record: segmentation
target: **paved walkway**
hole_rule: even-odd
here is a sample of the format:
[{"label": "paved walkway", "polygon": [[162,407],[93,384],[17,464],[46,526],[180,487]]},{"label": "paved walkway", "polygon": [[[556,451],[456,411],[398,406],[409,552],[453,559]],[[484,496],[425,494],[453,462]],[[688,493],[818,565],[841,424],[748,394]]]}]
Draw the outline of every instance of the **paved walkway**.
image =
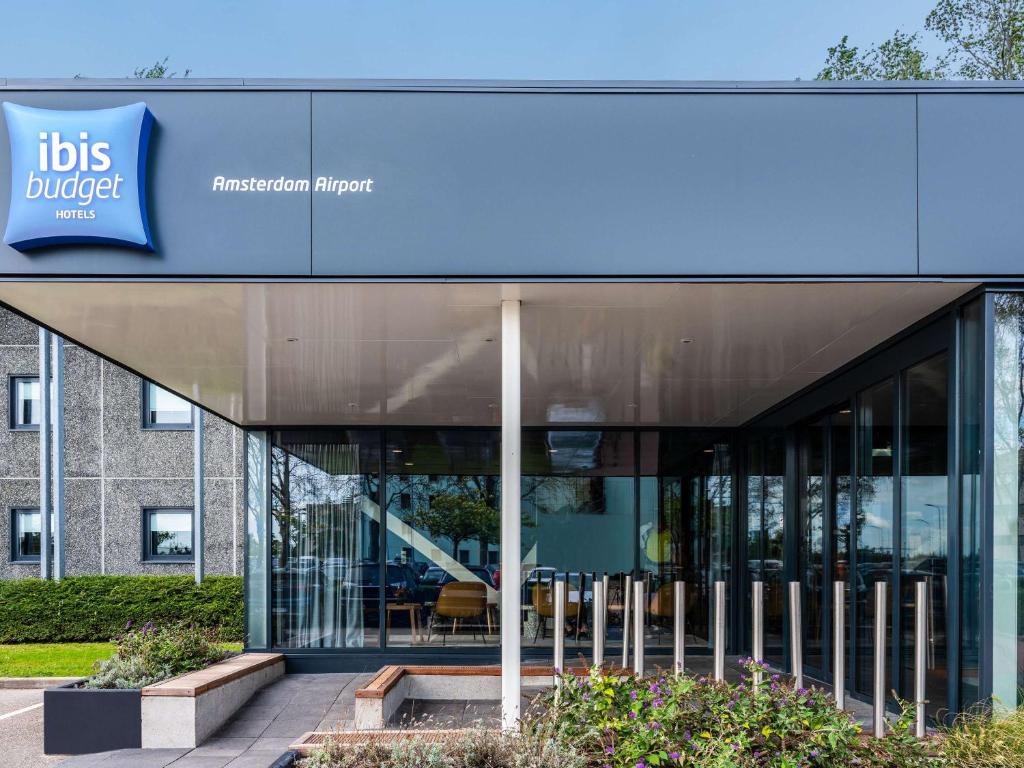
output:
[{"label": "paved walkway", "polygon": [[43,756],[42,751],[43,712],[42,707],[43,691],[39,689],[35,690],[12,690],[0,689],[0,749],[2,753],[0,764],[6,765],[31,767],[51,765],[60,761],[61,756]]},{"label": "paved walkway", "polygon": [[72,757],[58,764],[62,768],[181,768],[268,768],[306,731],[352,728],[354,713],[354,691],[371,678],[370,674],[337,673],[310,675],[288,675],[262,689],[216,734],[194,750],[125,750]]}]

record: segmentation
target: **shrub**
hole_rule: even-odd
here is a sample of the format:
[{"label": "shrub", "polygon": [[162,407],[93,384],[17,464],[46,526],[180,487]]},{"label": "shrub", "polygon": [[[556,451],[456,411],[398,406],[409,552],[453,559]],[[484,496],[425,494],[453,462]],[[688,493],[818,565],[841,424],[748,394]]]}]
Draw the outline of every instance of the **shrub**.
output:
[{"label": "shrub", "polygon": [[986,711],[969,712],[958,716],[952,727],[944,732],[941,744],[942,753],[947,765],[953,768],[1024,768],[1024,708],[1008,712],[1000,712],[995,719]]},{"label": "shrub", "polygon": [[605,675],[595,668],[587,678],[563,677],[560,691],[547,696],[548,718],[559,739],[585,755],[592,765],[622,768],[678,766],[795,768],[799,766],[930,766],[935,764],[924,747],[906,734],[910,715],[906,713],[890,736],[881,740],[861,738],[861,730],[848,713],[838,711],[830,695],[817,688],[795,690],[755,661],[747,664],[748,673],[760,672],[766,678],[756,688],[748,674],[738,686],[684,676],[636,678]]},{"label": "shrub", "polygon": [[539,731],[527,729],[521,734],[501,734],[497,732],[477,729],[468,731],[443,743],[428,743],[414,736],[392,745],[366,745],[355,747],[345,747],[330,739],[301,764],[304,768],[444,768],[586,768],[587,763],[584,757]]},{"label": "shrub", "polygon": [[212,630],[183,625],[158,628],[148,623],[140,628],[130,628],[116,640],[116,651],[109,659],[96,663],[96,673],[84,682],[86,688],[139,688],[189,672],[201,669],[224,658],[227,654],[218,645]]},{"label": "shrub", "polygon": [[209,577],[199,586],[188,576],[89,576],[67,578],[57,581],[30,579],[0,581],[0,643],[106,641],[122,632],[129,621],[139,626],[149,622],[159,626],[180,622],[216,630],[221,641],[240,641],[243,637],[243,590],[241,577]]}]

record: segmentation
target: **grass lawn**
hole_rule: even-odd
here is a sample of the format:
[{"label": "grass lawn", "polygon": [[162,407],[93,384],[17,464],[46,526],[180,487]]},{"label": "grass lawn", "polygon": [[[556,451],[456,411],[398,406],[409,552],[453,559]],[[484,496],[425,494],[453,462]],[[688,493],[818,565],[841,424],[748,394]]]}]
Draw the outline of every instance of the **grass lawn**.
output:
[{"label": "grass lawn", "polygon": [[[113,652],[114,644],[98,642],[93,643],[13,644],[0,646],[0,677],[62,677],[85,676],[90,675],[94,662],[108,658]],[[237,651],[241,649],[241,643],[226,643],[224,648]]]}]

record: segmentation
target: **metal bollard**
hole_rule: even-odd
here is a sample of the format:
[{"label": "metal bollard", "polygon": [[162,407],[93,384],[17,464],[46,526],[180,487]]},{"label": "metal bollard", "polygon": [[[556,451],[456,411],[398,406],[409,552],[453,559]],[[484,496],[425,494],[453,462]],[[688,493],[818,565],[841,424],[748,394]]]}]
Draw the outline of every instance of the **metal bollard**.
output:
[{"label": "metal bollard", "polygon": [[[760,663],[764,661],[763,632],[763,582],[754,580],[751,584],[751,655],[754,660]],[[763,674],[759,671],[754,671],[752,683],[755,687],[760,684]]]},{"label": "metal bollard", "polygon": [[675,581],[674,586],[674,604],[673,608],[674,628],[674,664],[673,668],[676,675],[683,674],[685,666],[685,613],[686,609],[685,596],[686,584],[682,581]]},{"label": "metal bollard", "polygon": [[603,580],[594,580],[593,585],[593,620],[592,624],[593,638],[593,665],[600,668],[604,664],[605,642],[605,586]]},{"label": "metal bollard", "polygon": [[789,584],[790,641],[791,671],[794,681],[794,686],[798,689],[803,687],[802,647],[801,582],[792,580]]},{"label": "metal bollard", "polygon": [[724,680],[725,674],[726,628],[726,610],[725,581],[715,581],[714,586],[715,620],[714,631],[714,680],[719,681]]},{"label": "metal bollard", "polygon": [[564,669],[564,641],[565,619],[565,607],[566,585],[564,581],[556,580],[553,589],[555,631],[554,632],[554,653],[553,664],[554,682],[556,686],[560,685],[560,676]]},{"label": "metal bollard", "polygon": [[608,573],[604,573],[602,578],[604,597],[604,610],[603,617],[604,637],[607,641],[608,627],[608,604],[610,581]]},{"label": "metal bollard", "polygon": [[631,618],[632,588],[632,577],[624,574],[622,628],[622,667],[624,671],[629,668],[629,662],[630,634],[632,630]]},{"label": "metal bollard", "polygon": [[886,665],[886,641],[887,585],[886,581],[877,581],[875,585],[874,657],[873,714],[873,729],[875,737],[880,738],[885,735],[886,677],[885,669]]},{"label": "metal bollard", "polygon": [[916,713],[915,724],[915,730],[917,738],[922,738],[926,735],[925,688],[926,684],[927,654],[928,639],[927,634],[927,611],[928,583],[922,580],[915,583],[915,636],[914,655],[915,659],[914,678],[914,696]]},{"label": "metal bollard", "polygon": [[644,634],[646,593],[642,582],[638,580],[634,586],[634,661],[633,665],[634,673],[638,676],[644,676]]},{"label": "metal bollard", "polygon": [[833,586],[833,608],[834,612],[833,631],[833,690],[837,708],[841,710],[845,709],[845,657],[846,649],[845,626],[845,582],[837,580]]}]

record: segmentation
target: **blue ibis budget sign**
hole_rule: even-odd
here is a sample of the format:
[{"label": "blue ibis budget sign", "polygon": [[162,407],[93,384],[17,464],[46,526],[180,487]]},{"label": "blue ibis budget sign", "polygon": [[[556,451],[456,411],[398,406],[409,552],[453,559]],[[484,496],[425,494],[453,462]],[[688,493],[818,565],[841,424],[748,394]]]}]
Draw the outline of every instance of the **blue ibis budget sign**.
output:
[{"label": "blue ibis budget sign", "polygon": [[108,109],[81,111],[65,111],[31,108],[4,102],[3,108],[10,139],[12,182],[11,201],[4,242],[19,250],[69,243],[118,245],[153,250],[146,207],[145,179],[148,141],[153,119],[144,102]]}]

